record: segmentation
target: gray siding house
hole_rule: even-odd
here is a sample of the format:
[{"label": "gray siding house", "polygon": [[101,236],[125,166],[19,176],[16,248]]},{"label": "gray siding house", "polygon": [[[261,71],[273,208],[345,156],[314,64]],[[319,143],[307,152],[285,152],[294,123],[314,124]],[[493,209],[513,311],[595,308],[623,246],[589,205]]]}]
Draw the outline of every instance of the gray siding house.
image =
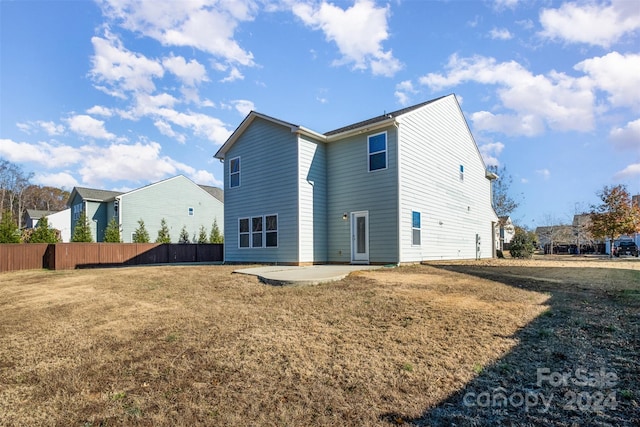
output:
[{"label": "gray siding house", "polygon": [[142,219],[149,234],[151,241],[155,240],[163,218],[165,219],[170,232],[172,242],[177,243],[182,228],[185,226],[191,237],[197,236],[201,225],[209,232],[215,219],[222,230],[223,226],[223,191],[218,188],[196,184],[182,175],[180,175],[125,193],[76,187],[70,195],[69,204],[72,212],[71,219],[74,228],[81,211],[85,211],[92,227],[92,233],[96,242],[104,241],[104,233],[108,223],[112,218],[116,218],[120,226],[121,238],[124,243],[132,243],[134,231],[138,228],[138,221]]},{"label": "gray siding house", "polygon": [[325,263],[397,264],[439,259],[468,259],[493,257],[496,245],[495,238],[498,219],[491,204],[491,180],[497,177],[488,172],[454,95],[449,95],[322,134],[257,112],[250,113],[214,156],[224,162],[225,202],[225,261],[279,263],[298,265]]}]

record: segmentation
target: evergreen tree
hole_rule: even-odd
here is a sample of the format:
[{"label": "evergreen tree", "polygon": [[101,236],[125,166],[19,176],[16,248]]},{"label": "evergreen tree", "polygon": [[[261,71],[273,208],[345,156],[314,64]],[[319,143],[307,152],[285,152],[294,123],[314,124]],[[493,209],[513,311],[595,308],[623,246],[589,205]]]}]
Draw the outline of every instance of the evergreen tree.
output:
[{"label": "evergreen tree", "polygon": [[182,230],[181,230],[179,238],[178,243],[184,244],[185,243],[190,243],[190,236],[188,231],[187,230],[186,226],[183,226]]},{"label": "evergreen tree", "polygon": [[223,243],[224,241],[224,236],[222,235],[217,223],[217,219],[214,219],[211,232],[209,239],[210,243]]},{"label": "evergreen tree", "polygon": [[210,243],[209,242],[209,238],[208,240],[207,232],[205,227],[201,225],[200,229],[199,230],[199,234],[197,239],[197,243],[202,244]]},{"label": "evergreen tree", "polygon": [[535,234],[527,232],[527,231],[520,227],[516,227],[514,236],[511,241],[510,246],[510,253],[513,258],[531,258],[535,250]]},{"label": "evergreen tree", "polygon": [[42,217],[38,222],[38,223],[30,237],[28,243],[59,243],[59,238],[57,234],[57,230],[50,227],[49,226],[47,217]]},{"label": "evergreen tree", "polygon": [[111,243],[120,243],[122,242],[120,234],[120,230],[119,225],[115,217],[113,217],[109,222],[105,230],[104,242]]},{"label": "evergreen tree", "polygon": [[133,239],[133,243],[149,243],[150,241],[150,237],[148,232],[145,227],[144,221],[141,218],[138,222],[139,226],[138,227],[134,232]]},{"label": "evergreen tree", "polygon": [[20,243],[20,236],[17,224],[13,221],[11,212],[7,210],[3,212],[2,217],[0,223],[0,243]]},{"label": "evergreen tree", "polygon": [[161,223],[161,227],[158,231],[158,234],[155,242],[158,243],[171,243],[171,239],[169,229],[167,225],[166,220],[162,217]]},{"label": "evergreen tree", "polygon": [[93,242],[90,224],[85,212],[82,211],[75,225],[71,242]]}]

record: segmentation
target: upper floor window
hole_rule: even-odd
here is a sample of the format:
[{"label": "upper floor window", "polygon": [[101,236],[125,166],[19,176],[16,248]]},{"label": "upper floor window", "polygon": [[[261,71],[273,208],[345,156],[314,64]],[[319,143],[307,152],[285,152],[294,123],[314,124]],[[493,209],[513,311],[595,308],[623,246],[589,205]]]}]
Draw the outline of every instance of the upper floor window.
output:
[{"label": "upper floor window", "polygon": [[459,174],[460,178],[460,181],[463,182],[464,180],[464,166],[462,165],[461,164],[459,168],[460,176]]},{"label": "upper floor window", "polygon": [[369,136],[368,141],[368,170],[373,171],[387,168],[387,135],[385,131],[384,133]]},{"label": "upper floor window", "polygon": [[240,186],[240,157],[230,159],[229,172],[229,185],[231,188]]},{"label": "upper floor window", "polygon": [[194,216],[194,209],[193,207],[189,207],[188,210],[188,215],[190,216]]}]

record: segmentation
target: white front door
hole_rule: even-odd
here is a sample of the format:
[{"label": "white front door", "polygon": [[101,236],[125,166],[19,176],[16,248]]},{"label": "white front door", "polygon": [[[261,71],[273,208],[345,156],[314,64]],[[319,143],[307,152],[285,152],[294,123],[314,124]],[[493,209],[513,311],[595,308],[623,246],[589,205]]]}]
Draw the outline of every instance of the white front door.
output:
[{"label": "white front door", "polygon": [[369,263],[369,236],[368,211],[361,211],[351,213],[351,236],[352,240],[351,249],[351,263]]}]

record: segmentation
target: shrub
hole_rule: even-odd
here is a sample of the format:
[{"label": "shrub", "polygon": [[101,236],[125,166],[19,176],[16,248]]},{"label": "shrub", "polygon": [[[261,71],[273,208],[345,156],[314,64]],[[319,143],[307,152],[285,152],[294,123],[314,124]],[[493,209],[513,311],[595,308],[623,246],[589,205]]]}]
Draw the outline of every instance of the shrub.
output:
[{"label": "shrub", "polygon": [[530,233],[520,228],[516,228],[514,237],[512,238],[510,246],[510,253],[513,258],[532,258],[535,249],[534,241]]}]

